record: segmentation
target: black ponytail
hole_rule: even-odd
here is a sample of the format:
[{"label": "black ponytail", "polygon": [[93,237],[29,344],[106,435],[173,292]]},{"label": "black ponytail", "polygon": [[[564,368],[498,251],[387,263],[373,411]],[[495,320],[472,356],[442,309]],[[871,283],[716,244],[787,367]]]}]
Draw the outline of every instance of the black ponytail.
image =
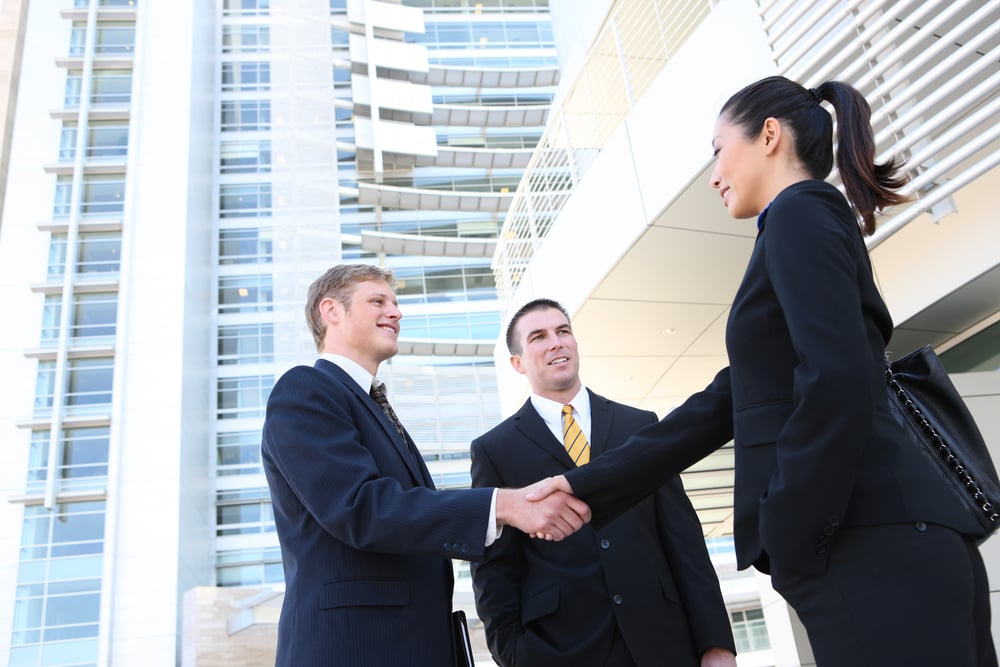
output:
[{"label": "black ponytail", "polygon": [[837,142],[836,163],[849,200],[862,219],[861,230],[867,236],[875,231],[874,213],[886,207],[908,201],[898,190],[908,181],[900,161],[892,159],[882,164],[874,164],[875,150],[870,107],[862,94],[849,85],[841,82],[827,82],[809,90],[783,77],[771,76],[749,85],[732,96],[719,112],[730,122],[742,128],[748,139],[757,138],[768,116],[780,120],[790,131],[797,158],[813,178],[826,179],[833,168],[833,121],[828,111],[821,106],[822,101],[830,102],[837,114]]}]

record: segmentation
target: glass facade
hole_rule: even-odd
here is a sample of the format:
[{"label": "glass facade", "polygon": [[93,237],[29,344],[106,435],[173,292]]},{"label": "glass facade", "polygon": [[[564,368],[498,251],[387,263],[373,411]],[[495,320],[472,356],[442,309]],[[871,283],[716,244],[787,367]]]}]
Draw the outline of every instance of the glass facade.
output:
[{"label": "glass facade", "polygon": [[[135,0],[94,0],[99,10],[89,43],[87,21],[74,19],[63,51],[68,55],[57,153],[44,158],[64,166],[54,178],[51,207],[54,224],[48,233],[48,253],[39,339],[44,353],[38,360],[28,456],[16,591],[8,664],[14,667],[85,667],[99,664],[99,638],[102,633],[101,601],[104,589],[105,521],[111,434],[109,417],[115,396],[113,343],[118,329],[118,280],[121,267],[122,231],[129,136],[132,69],[95,64],[87,82],[80,64],[88,57],[119,60],[132,58],[135,45]],[[104,8],[130,10],[111,21],[102,12]],[[76,0],[74,7],[88,7],[87,0]],[[95,345],[107,350],[94,356]]]},{"label": "glass facade", "polygon": [[[436,483],[443,488],[469,485],[469,441],[500,419],[493,357],[418,356],[409,352],[408,341],[466,341],[491,349],[501,321],[489,254],[451,256],[372,250],[364,240],[390,234],[412,239],[493,240],[504,222],[504,203],[518,185],[523,169],[494,158],[508,150],[530,152],[543,133],[545,113],[555,93],[554,79],[525,86],[439,85],[412,80],[433,113],[366,106],[362,96],[370,85],[348,35],[360,33],[344,2],[300,1],[301,12],[324,12],[332,27],[322,32],[303,25],[294,34],[273,20],[271,3],[260,0],[225,0],[221,3],[218,108],[217,274],[216,495],[217,583],[224,586],[280,582],[281,572],[274,536],[268,534],[270,507],[260,468],[259,433],[267,392],[290,360],[287,344],[290,333],[304,331],[301,309],[307,283],[336,262],[374,263],[394,270],[402,312],[401,353],[380,369],[399,414],[428,461]],[[486,68],[554,68],[556,57],[546,2],[403,2],[402,12],[421,11],[423,30],[394,35],[396,41],[425,55],[431,66],[466,69],[468,80],[483,79]],[[367,144],[368,128],[378,119],[425,132],[437,157],[420,158],[396,147]],[[280,65],[286,49],[326,51],[333,65],[327,76],[289,78]],[[486,123],[461,117],[466,113],[505,109],[538,111],[530,124],[498,116]],[[425,201],[390,201],[387,193],[401,191],[463,199],[462,206],[451,207],[428,195]],[[381,66],[378,74],[389,82],[421,75]],[[449,151],[476,152],[476,165],[458,166]],[[317,219],[314,241],[300,241],[313,216]],[[324,258],[313,260],[309,242],[325,249]],[[307,93],[305,97],[288,96],[290,86]],[[312,117],[329,119],[331,125],[312,124]],[[299,284],[293,291],[287,287],[291,274]],[[305,275],[303,262],[317,269]]]}]

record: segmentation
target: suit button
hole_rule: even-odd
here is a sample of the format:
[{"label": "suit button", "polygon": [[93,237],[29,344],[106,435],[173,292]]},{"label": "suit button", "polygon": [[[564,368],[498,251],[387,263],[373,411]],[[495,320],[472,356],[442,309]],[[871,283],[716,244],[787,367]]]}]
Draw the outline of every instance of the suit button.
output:
[{"label": "suit button", "polygon": [[836,527],[840,525],[840,522],[837,516],[831,516],[828,520],[827,524],[833,527]]},{"label": "suit button", "polygon": [[609,540],[605,539],[602,539],[600,543],[600,547],[605,550],[610,548],[610,544]]},{"label": "suit button", "polygon": [[919,532],[924,532],[927,530],[927,526],[925,522],[919,521],[914,523],[915,529]]},{"label": "suit button", "polygon": [[464,555],[465,554],[469,553],[470,549],[469,545],[465,544],[464,543],[461,547],[461,551]]},{"label": "suit button", "polygon": [[623,596],[619,594],[615,594],[614,596],[613,594],[612,600],[615,605],[619,605],[623,604]]},{"label": "suit button", "polygon": [[447,551],[451,551],[453,547],[451,543],[446,542],[443,544],[443,548]]},{"label": "suit button", "polygon": [[815,553],[820,555],[826,553],[827,549],[825,546],[821,545],[817,545],[814,550]]},{"label": "suit button", "polygon": [[823,534],[827,536],[832,536],[835,532],[835,527],[829,525],[824,528]]}]

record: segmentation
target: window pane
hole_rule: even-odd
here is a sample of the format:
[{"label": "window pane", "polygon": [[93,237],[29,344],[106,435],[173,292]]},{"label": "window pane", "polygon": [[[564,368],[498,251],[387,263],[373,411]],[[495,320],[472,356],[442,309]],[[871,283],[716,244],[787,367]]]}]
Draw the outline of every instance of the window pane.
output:
[{"label": "window pane", "polygon": [[128,125],[119,121],[91,121],[88,131],[87,158],[107,158],[122,157],[126,155],[128,146]]},{"label": "window pane", "polygon": [[72,595],[53,597],[49,597],[46,606],[45,619],[46,625],[64,625],[97,621],[99,617],[100,594],[85,594],[83,595]]},{"label": "window pane", "polygon": [[86,293],[76,295],[71,333],[73,338],[96,337],[114,337],[116,329],[117,305],[117,293]]},{"label": "window pane", "polygon": [[223,277],[219,279],[219,313],[252,312],[267,312],[273,309],[272,280],[270,275]]},{"label": "window pane", "polygon": [[85,233],[80,235],[79,246],[76,268],[77,273],[81,274],[94,273],[109,273],[118,272],[120,267],[121,237],[119,232],[106,232],[104,233]]},{"label": "window pane", "polygon": [[218,365],[226,365],[240,363],[263,363],[273,361],[273,324],[252,324],[250,325],[228,326],[220,327],[218,336]]},{"label": "window pane", "polygon": [[113,374],[113,359],[99,359],[78,359],[70,361],[66,395],[66,405],[80,405],[110,404]]}]

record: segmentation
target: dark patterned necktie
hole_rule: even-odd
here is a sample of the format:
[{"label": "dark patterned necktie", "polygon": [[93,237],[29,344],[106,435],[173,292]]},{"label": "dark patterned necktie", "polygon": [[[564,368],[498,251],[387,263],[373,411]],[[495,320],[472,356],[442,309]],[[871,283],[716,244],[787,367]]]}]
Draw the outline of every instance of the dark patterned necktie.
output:
[{"label": "dark patterned necktie", "polygon": [[390,404],[384,390],[385,385],[380,382],[374,381],[370,391],[370,395],[376,402],[392,423],[396,430],[404,439],[412,450],[413,448],[409,440],[399,419]]}]

